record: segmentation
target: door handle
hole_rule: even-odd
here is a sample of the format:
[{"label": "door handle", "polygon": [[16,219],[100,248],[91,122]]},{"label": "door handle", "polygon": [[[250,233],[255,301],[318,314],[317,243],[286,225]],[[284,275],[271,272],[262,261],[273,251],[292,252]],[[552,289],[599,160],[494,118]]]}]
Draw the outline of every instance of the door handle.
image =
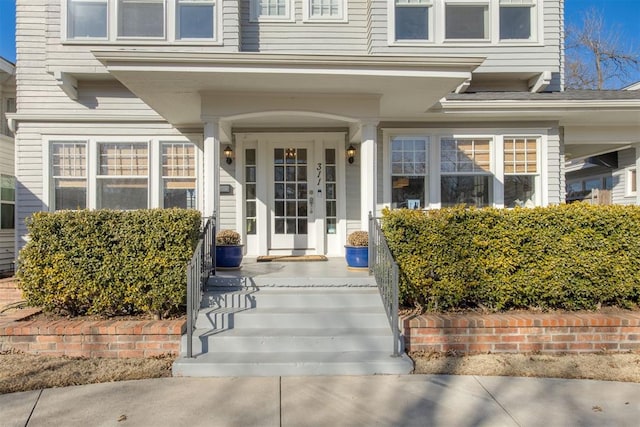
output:
[{"label": "door handle", "polygon": [[312,214],[313,214],[313,210],[314,198],[315,197],[311,196],[309,198],[309,213]]}]

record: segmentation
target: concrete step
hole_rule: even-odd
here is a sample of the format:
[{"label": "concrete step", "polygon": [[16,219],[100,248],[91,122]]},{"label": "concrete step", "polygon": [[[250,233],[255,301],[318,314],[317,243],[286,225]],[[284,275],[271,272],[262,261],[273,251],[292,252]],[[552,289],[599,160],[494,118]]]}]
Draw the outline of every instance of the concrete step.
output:
[{"label": "concrete step", "polygon": [[173,364],[173,376],[213,377],[224,376],[284,376],[317,375],[364,375],[387,374],[401,375],[410,373],[413,369],[413,362],[404,354],[400,357],[392,357],[389,352],[359,351],[333,352],[276,352],[268,353],[226,352],[211,353],[192,359],[180,358]]},{"label": "concrete step", "polygon": [[368,307],[381,305],[381,299],[377,288],[359,287],[325,288],[277,288],[235,287],[212,287],[204,293],[202,307],[222,307],[260,308],[287,307],[322,307],[345,308]]},{"label": "concrete step", "polygon": [[[323,329],[279,328],[270,329],[258,328],[250,328],[222,330],[198,329],[194,330],[193,345],[193,355],[201,355],[206,353],[225,352],[239,353],[244,352],[252,353],[309,352],[348,352],[353,351],[392,352],[393,339],[390,328],[369,328],[365,329],[351,328],[327,328]],[[186,335],[182,337],[181,349],[186,349]]]},{"label": "concrete step", "polygon": [[206,288],[217,287],[314,287],[376,287],[375,279],[369,276],[357,276],[345,278],[341,277],[321,276],[310,277],[298,276],[283,277],[279,276],[267,276],[269,275],[251,277],[237,274],[231,275],[224,272],[218,272],[215,276],[210,277],[206,284]]},{"label": "concrete step", "polygon": [[285,328],[321,329],[330,328],[354,328],[361,329],[390,327],[382,305],[366,307],[356,307],[346,310],[342,308],[290,307],[284,306],[280,308],[275,307],[263,308],[228,308],[206,309],[201,310],[196,321],[196,328],[230,329],[235,328],[264,328],[268,329]]}]

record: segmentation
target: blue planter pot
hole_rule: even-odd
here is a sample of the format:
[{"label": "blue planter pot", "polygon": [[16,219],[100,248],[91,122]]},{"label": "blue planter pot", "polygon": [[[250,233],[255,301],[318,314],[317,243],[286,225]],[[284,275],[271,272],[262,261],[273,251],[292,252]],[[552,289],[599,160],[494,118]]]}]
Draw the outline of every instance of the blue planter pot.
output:
[{"label": "blue planter pot", "polygon": [[352,268],[368,268],[368,246],[361,247],[351,246],[345,246],[345,255],[348,266]]},{"label": "blue planter pot", "polygon": [[238,268],[242,262],[243,256],[243,245],[228,245],[226,246],[216,246],[216,267],[223,268]]}]

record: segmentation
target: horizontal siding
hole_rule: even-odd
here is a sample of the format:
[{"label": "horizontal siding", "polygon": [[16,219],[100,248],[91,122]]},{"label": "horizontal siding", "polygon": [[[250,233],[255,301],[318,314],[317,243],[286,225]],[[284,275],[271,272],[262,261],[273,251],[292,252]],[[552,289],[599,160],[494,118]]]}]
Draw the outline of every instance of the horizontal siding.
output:
[{"label": "horizontal siding", "polygon": [[14,234],[14,230],[0,230],[0,272],[5,272],[13,270],[14,266],[15,256],[14,246],[15,248]]},{"label": "horizontal siding", "polygon": [[635,151],[634,147],[629,149],[618,151],[618,168],[613,171],[613,179],[612,200],[613,204],[631,205],[636,203],[636,196],[627,196],[627,189],[630,184],[628,181],[628,170],[635,168]]},{"label": "horizontal siding", "polygon": [[561,161],[562,154],[559,128],[556,127],[549,130],[547,141],[547,157],[546,161],[547,167],[547,180],[548,202],[551,205],[559,204],[564,202],[564,196],[565,192],[564,185],[564,167]]},{"label": "horizontal siding", "polygon": [[235,164],[227,165],[221,155],[220,164],[220,185],[226,184],[231,185],[233,189],[233,194],[229,195],[220,195],[220,199],[219,206],[217,210],[217,218],[220,229],[229,229],[236,230],[238,229],[236,221],[238,213],[236,207],[236,198],[241,196],[240,191],[240,187],[235,177]]},{"label": "horizontal siding", "polygon": [[344,23],[321,22],[323,23],[303,22],[302,0],[293,0],[294,7],[295,21],[289,22],[250,22],[250,1],[242,1],[241,6],[241,50],[249,52],[267,52],[324,53],[365,54],[367,50],[367,11],[366,0],[353,0],[348,2],[348,22]]}]

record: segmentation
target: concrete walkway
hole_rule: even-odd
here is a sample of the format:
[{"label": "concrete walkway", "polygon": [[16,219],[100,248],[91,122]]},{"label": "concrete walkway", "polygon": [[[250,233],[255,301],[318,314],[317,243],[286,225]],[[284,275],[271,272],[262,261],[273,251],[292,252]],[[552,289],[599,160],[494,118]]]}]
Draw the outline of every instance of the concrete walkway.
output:
[{"label": "concrete walkway", "polygon": [[496,377],[407,375],[402,376],[328,377],[198,378],[170,378],[101,384],[0,395],[0,426],[188,426],[446,426],[640,426],[640,384],[595,381]]}]

